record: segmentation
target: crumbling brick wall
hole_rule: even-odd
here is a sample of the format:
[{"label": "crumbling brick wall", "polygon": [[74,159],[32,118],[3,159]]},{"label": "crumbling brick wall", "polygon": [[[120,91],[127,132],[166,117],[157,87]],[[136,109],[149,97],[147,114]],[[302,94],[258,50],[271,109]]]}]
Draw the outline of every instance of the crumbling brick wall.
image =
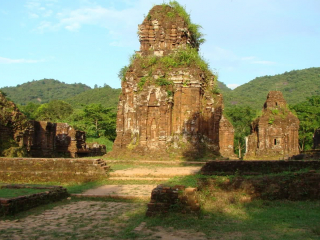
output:
[{"label": "crumbling brick wall", "polygon": [[40,205],[45,204],[52,202],[61,200],[68,197],[69,195],[66,189],[60,186],[50,186],[40,187],[24,185],[11,185],[7,184],[0,187],[4,188],[13,189],[29,188],[36,189],[43,189],[43,192],[25,196],[21,196],[13,198],[7,199],[0,197],[0,216],[4,216],[13,215],[21,211],[24,211]]},{"label": "crumbling brick wall", "polygon": [[163,214],[167,213],[171,211],[183,213],[195,213],[199,212],[200,208],[196,195],[196,188],[185,188],[185,186],[179,185],[172,187],[162,185],[158,185],[155,189],[152,190],[150,203],[148,203],[148,208],[146,214],[148,216],[153,216],[159,214]]},{"label": "crumbling brick wall", "polygon": [[244,159],[269,159],[267,160],[276,159],[287,159],[299,153],[299,138],[298,134],[299,126],[299,119],[291,113],[287,107],[285,99],[280,91],[270,91],[268,95],[263,109],[262,116],[257,118],[252,124],[252,134],[246,138],[246,153]]},{"label": "crumbling brick wall", "polygon": [[31,121],[23,114],[19,110],[13,102],[7,100],[4,95],[0,91],[0,156],[1,152],[12,147],[16,147],[25,148],[31,157],[50,157],[59,156],[68,157],[104,155],[106,153],[106,149],[104,145],[96,144],[90,144],[87,146],[85,141],[86,139],[85,132],[76,130],[66,123],[53,123],[45,121]]},{"label": "crumbling brick wall", "polygon": [[168,68],[160,62],[167,57],[171,57],[178,51],[198,48],[194,37],[188,28],[187,24],[181,16],[168,17],[174,10],[169,6],[154,6],[139,27],[140,50],[126,72],[122,84],[122,90],[118,106],[117,119],[117,135],[113,148],[112,154],[119,155],[129,152],[129,157],[133,154],[158,156],[163,157],[175,152],[185,156],[204,153],[203,148],[214,154],[228,155],[233,152],[233,126],[224,119],[221,125],[223,106],[222,95],[216,91],[216,77],[209,71],[205,71],[200,65],[172,67]]},{"label": "crumbling brick wall", "polygon": [[62,158],[0,158],[0,182],[12,182],[16,183],[35,182],[57,182],[64,183],[77,182],[75,183],[100,180],[106,178],[109,168],[103,160],[99,159],[83,159],[74,158],[70,159]]}]

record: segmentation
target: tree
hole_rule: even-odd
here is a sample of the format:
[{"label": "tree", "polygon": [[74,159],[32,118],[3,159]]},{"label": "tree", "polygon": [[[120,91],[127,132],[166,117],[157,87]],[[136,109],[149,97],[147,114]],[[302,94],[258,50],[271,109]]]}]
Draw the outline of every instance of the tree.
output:
[{"label": "tree", "polygon": [[225,110],[225,113],[227,117],[231,122],[233,126],[235,131],[234,140],[235,151],[239,156],[240,159],[242,156],[242,150],[244,150],[245,146],[245,137],[249,135],[251,131],[251,124],[254,119],[256,116],[256,110],[255,110],[249,106],[235,106],[229,108]]},{"label": "tree", "polygon": [[36,116],[37,109],[42,105],[31,102],[27,103],[29,104],[22,106],[24,105],[19,106],[20,111],[25,114],[28,118],[33,120],[37,117]]},{"label": "tree", "polygon": [[59,100],[54,100],[50,102],[43,104],[39,107],[37,109],[35,113],[36,120],[48,121],[55,122],[60,122],[65,119],[70,115],[73,113],[73,109],[71,105],[63,101]]},{"label": "tree", "polygon": [[313,137],[315,132],[319,127],[320,129],[320,96],[311,96],[313,97],[308,97],[306,101],[297,104],[291,107],[291,109],[295,111],[300,121],[299,135],[299,139],[300,149],[302,151],[311,149],[313,145]]},{"label": "tree", "polygon": [[72,118],[73,124],[76,128],[81,130],[86,131],[88,137],[92,137],[97,138],[103,136],[113,141],[116,136],[116,113],[114,112],[114,108],[106,108],[99,104],[92,104],[85,106],[84,110],[76,111],[71,118]]}]

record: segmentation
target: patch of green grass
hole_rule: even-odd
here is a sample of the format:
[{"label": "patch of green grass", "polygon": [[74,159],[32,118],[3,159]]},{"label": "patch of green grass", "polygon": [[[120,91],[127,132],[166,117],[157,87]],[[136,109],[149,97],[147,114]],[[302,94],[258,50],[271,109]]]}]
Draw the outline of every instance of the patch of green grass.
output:
[{"label": "patch of green grass", "polygon": [[147,77],[142,77],[138,83],[138,87],[140,91],[142,90],[147,80]]},{"label": "patch of green grass", "polygon": [[63,185],[67,190],[70,194],[78,194],[83,192],[89,189],[96,188],[100,186],[108,184],[107,183],[107,179],[103,180],[97,181],[83,183],[75,184],[75,183],[68,185]]},{"label": "patch of green grass", "polygon": [[17,198],[15,197],[30,195],[38,193],[47,191],[47,189],[42,189],[24,188],[0,188],[0,198]]},{"label": "patch of green grass", "polygon": [[[113,146],[113,142],[107,138],[105,137],[100,137],[98,138],[86,138],[86,142],[89,143],[98,142],[98,143],[106,146],[107,152],[111,151]],[[93,157],[96,158],[98,157]]]},{"label": "patch of green grass", "polygon": [[110,185],[152,185],[163,184],[164,182],[164,180],[108,180],[107,184]]},{"label": "patch of green grass", "polygon": [[174,177],[169,179],[165,184],[169,186],[179,185],[183,185],[187,187],[197,187],[197,183],[199,178],[201,178],[205,177],[205,176],[198,174],[194,174],[196,175],[178,176]]},{"label": "patch of green grass", "polygon": [[[154,163],[148,163],[130,162],[128,162],[123,163],[108,163],[108,167],[109,165],[111,167],[111,171],[121,170],[133,168],[149,168],[149,169],[165,167],[177,167],[177,165],[176,164],[172,164]],[[189,164],[188,166],[190,166]]]},{"label": "patch of green grass", "polygon": [[255,201],[246,204],[234,203],[227,203],[224,208],[220,208],[212,209],[208,208],[208,204],[215,204],[211,201],[203,205],[204,211],[199,215],[188,215],[175,213],[171,213],[165,217],[160,215],[155,217],[146,219],[147,226],[151,228],[157,226],[161,226],[165,228],[173,227],[175,229],[186,229],[204,233],[209,237],[214,235],[216,239],[308,239],[319,239],[317,228],[319,225],[317,220],[320,212],[319,206],[320,202],[293,202],[283,201],[269,202]]}]

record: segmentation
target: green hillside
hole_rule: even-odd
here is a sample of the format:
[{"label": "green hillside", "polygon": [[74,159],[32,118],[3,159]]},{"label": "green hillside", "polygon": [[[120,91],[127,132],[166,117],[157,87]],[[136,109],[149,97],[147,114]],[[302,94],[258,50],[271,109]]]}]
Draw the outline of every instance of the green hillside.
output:
[{"label": "green hillside", "polygon": [[222,82],[218,81],[218,87],[221,92],[221,93],[225,94],[223,93],[228,93],[232,91],[231,89],[226,86],[227,85]]},{"label": "green hillside", "polygon": [[112,107],[116,108],[118,104],[119,98],[119,96],[121,89],[114,89],[107,85],[106,86],[99,88],[91,89],[87,91],[81,93],[70,98],[63,100],[70,104],[75,108],[80,108],[84,105],[93,104],[91,103],[100,104],[104,107]]},{"label": "green hillside", "polygon": [[272,76],[268,76],[258,77],[251,81],[231,91],[225,91],[221,90],[224,96],[224,102],[226,107],[230,107],[234,105],[248,105],[255,109],[261,109],[266,99],[268,92],[274,90],[282,91],[283,94],[288,104],[296,104],[300,102],[305,101],[306,97],[310,97],[316,95],[320,95],[320,68],[307,68],[309,69],[295,70]]},{"label": "green hillside", "polygon": [[[224,102],[226,109],[235,106],[243,106],[247,105],[257,110],[261,109],[269,91],[274,90],[282,91],[285,98],[289,104],[296,104],[303,101],[308,97],[320,95],[320,68],[307,68],[309,69],[295,70],[272,76],[268,76],[258,77],[251,81],[233,90],[229,89],[223,82],[218,82],[218,86],[224,98]],[[80,108],[84,105],[93,104],[91,103],[101,104],[105,107],[116,107],[118,103],[118,99],[121,89],[114,89],[107,85],[106,86],[92,89],[86,85],[80,83],[68,84],[52,79],[44,79],[42,80],[29,82],[13,87],[7,87],[0,89],[1,91],[5,92],[10,99],[17,104],[21,105],[25,105],[29,102],[38,103],[47,103],[53,100],[63,100],[69,103],[75,108]]]},{"label": "green hillside", "polygon": [[84,84],[78,83],[72,84],[68,84],[52,79],[44,79],[36,81],[34,79],[33,81],[22,84],[15,87],[5,87],[0,89],[2,91],[15,103],[21,105],[25,105],[29,102],[36,103],[47,103],[53,100],[63,100],[74,96],[80,93],[87,91],[91,89],[90,87]]}]

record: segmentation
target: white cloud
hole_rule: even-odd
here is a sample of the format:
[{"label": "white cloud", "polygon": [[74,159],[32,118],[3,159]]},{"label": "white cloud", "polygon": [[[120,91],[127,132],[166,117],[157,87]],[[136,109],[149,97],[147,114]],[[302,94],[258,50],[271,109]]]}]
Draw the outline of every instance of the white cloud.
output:
[{"label": "white cloud", "polygon": [[[138,39],[128,38],[128,36],[134,36],[137,31],[139,20],[143,18],[142,9],[134,7],[121,10],[111,8],[107,8],[95,5],[91,6],[82,7],[71,10],[61,10],[55,13],[51,12],[49,13],[56,18],[48,18],[37,26],[36,31],[42,33],[49,31],[56,31],[64,29],[70,31],[80,31],[82,27],[90,25],[93,26],[98,26],[107,29],[110,36],[110,45],[115,46],[134,46]],[[42,18],[43,14],[41,14]]]},{"label": "white cloud", "polygon": [[237,84],[227,84],[227,87],[231,89],[234,89],[238,87],[239,86],[241,85]]},{"label": "white cloud", "polygon": [[22,63],[34,63],[41,62],[44,60],[38,60],[22,59],[13,59],[0,57],[0,64],[7,64]]},{"label": "white cloud", "polygon": [[[42,17],[47,18],[53,15],[53,10],[51,9],[47,9],[53,7],[55,2],[57,1],[53,0],[41,0],[43,1],[37,0],[29,0],[25,5],[26,8],[29,16],[29,18],[37,18]],[[44,5],[46,6],[43,6]]]}]

